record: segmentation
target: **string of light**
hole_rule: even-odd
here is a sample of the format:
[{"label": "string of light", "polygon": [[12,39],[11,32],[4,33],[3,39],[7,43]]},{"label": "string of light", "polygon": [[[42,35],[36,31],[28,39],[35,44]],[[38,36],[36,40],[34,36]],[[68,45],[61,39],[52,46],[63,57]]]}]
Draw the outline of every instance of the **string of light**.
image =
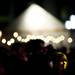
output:
[{"label": "string of light", "polygon": [[[65,36],[63,35],[60,36],[56,38],[52,36],[48,36],[38,35],[28,35],[24,38],[21,36],[20,36],[18,32],[14,32],[11,38],[8,40],[5,38],[2,38],[2,36],[2,31],[0,29],[0,38],[1,38],[3,39],[1,39],[1,43],[4,44],[8,45],[9,46],[16,42],[17,39],[18,42],[22,42],[26,43],[31,40],[41,39],[42,40],[46,43],[49,43],[50,41],[56,44],[58,44],[63,41],[65,40]],[[70,36],[67,40],[68,43],[72,43],[73,41],[73,40]],[[13,37],[13,38],[12,39],[12,37]]]}]

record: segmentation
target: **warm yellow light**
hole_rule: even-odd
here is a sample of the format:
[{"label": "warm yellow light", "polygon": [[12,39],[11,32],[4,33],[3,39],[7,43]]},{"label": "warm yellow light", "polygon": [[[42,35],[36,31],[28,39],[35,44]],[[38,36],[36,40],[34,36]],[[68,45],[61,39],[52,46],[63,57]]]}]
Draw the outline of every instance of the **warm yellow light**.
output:
[{"label": "warm yellow light", "polygon": [[36,39],[36,37],[37,36],[33,35],[32,34],[31,39]]},{"label": "warm yellow light", "polygon": [[61,66],[64,62],[62,62],[64,61],[60,62]]},{"label": "warm yellow light", "polygon": [[6,43],[6,39],[2,39],[2,43],[5,44]]},{"label": "warm yellow light", "polygon": [[31,36],[33,35],[27,35],[27,37],[25,37],[31,39]]},{"label": "warm yellow light", "polygon": [[27,39],[27,38],[23,41],[26,43],[31,39]]},{"label": "warm yellow light", "polygon": [[67,57],[64,53],[60,52],[56,53],[58,54],[62,54],[64,59],[64,60],[59,63],[62,65],[64,65],[64,69],[66,69],[68,65],[68,61]]},{"label": "warm yellow light", "polygon": [[58,38],[56,39],[55,40],[54,38],[53,43],[57,44],[60,43],[61,40]]},{"label": "warm yellow light", "polygon": [[69,37],[67,41],[69,42],[67,43],[72,43],[72,41],[73,41],[71,37]]},{"label": "warm yellow light", "polygon": [[45,39],[43,35],[27,35],[26,39],[28,40],[29,38],[29,40],[34,39],[32,40],[40,39],[44,41]]},{"label": "warm yellow light", "polygon": [[17,38],[18,41],[21,41],[22,39],[21,35],[20,37],[19,35]]},{"label": "warm yellow light", "polygon": [[15,38],[18,37],[18,32],[14,32],[13,35]]},{"label": "warm yellow light", "polygon": [[2,31],[0,31],[0,38],[2,35]]},{"label": "warm yellow light", "polygon": [[62,34],[60,37],[61,40],[64,40],[65,38]]},{"label": "warm yellow light", "polygon": [[54,38],[51,36],[47,36],[46,39],[49,39],[50,41]]},{"label": "warm yellow light", "polygon": [[57,54],[64,54],[61,52],[57,52]]},{"label": "warm yellow light", "polygon": [[64,69],[66,69],[68,64],[68,62],[66,61],[64,61]]},{"label": "warm yellow light", "polygon": [[64,66],[64,69],[68,68],[67,67],[67,61],[61,61],[60,64]]},{"label": "warm yellow light", "polygon": [[44,40],[45,39],[43,35],[37,35],[35,36],[37,40],[38,39]]},{"label": "warm yellow light", "polygon": [[12,43],[16,42],[15,41],[14,38],[11,38],[10,41]]},{"label": "warm yellow light", "polygon": [[26,39],[22,38],[21,42],[25,42],[25,40]]},{"label": "warm yellow light", "polygon": [[7,41],[7,45],[10,46],[11,44],[11,42],[9,41]]},{"label": "warm yellow light", "polygon": [[53,36],[49,36],[49,39],[50,41],[54,41],[55,39]]},{"label": "warm yellow light", "polygon": [[45,38],[44,41],[45,43],[49,43],[49,39],[47,38]]}]

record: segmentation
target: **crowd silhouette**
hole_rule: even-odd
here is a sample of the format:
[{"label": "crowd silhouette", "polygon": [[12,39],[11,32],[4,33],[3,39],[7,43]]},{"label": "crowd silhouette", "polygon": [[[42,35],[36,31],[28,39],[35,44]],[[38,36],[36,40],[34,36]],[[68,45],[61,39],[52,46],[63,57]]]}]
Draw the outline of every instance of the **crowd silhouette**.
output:
[{"label": "crowd silhouette", "polygon": [[[74,72],[73,74],[75,67],[74,62],[75,64],[74,57],[75,59],[74,53],[75,53],[73,49],[71,47],[71,52],[68,54],[66,54],[66,48],[64,47],[61,48],[56,50],[57,49],[54,49],[52,45],[48,44],[50,45],[44,46],[44,41],[43,41],[39,39],[35,40],[31,40],[28,42],[27,43],[17,42],[11,45],[11,46],[10,50],[7,49],[3,47],[0,47],[0,75],[13,75],[18,74],[16,75],[20,74],[21,75],[36,74],[40,75],[38,74],[53,75],[74,75]],[[57,54],[57,52],[61,52],[65,54],[67,57],[68,61],[68,65],[66,69],[64,71],[64,64],[60,64],[61,61],[64,61],[63,56],[62,54]]]}]

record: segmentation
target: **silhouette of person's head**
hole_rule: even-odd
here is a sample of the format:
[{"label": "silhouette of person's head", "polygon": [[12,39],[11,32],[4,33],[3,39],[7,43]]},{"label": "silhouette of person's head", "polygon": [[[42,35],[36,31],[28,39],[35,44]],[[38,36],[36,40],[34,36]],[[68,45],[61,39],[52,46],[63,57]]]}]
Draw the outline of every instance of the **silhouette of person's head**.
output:
[{"label": "silhouette of person's head", "polygon": [[36,54],[40,52],[41,52],[41,50],[44,46],[44,41],[43,41],[39,39],[35,40],[31,40],[27,43],[26,48],[26,49],[29,53]]}]

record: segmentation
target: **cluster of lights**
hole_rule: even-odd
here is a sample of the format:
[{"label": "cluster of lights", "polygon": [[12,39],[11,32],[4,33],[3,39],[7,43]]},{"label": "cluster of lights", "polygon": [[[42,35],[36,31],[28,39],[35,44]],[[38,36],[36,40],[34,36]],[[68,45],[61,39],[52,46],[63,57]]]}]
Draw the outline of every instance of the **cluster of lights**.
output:
[{"label": "cluster of lights", "polygon": [[[65,40],[65,36],[63,35],[62,35],[56,38],[52,36],[48,36],[46,37],[42,35],[27,35],[26,38],[21,38],[23,37],[19,36],[18,32],[14,32],[13,35],[15,39],[16,37],[17,41],[21,42],[25,42],[25,43],[31,40],[41,39],[42,40],[46,43],[49,43],[51,41],[54,43],[59,44],[60,42]],[[69,37],[67,41],[68,43],[72,43],[72,41],[73,41],[71,37]]]},{"label": "cluster of lights", "polygon": [[5,41],[7,40],[3,38],[1,42],[4,44],[8,43],[6,44],[9,46],[14,43],[15,43],[15,39],[13,38],[12,37],[9,41]]},{"label": "cluster of lights", "polygon": [[75,29],[75,15],[71,15],[70,18],[70,20],[66,21],[65,24],[66,29]]},{"label": "cluster of lights", "polygon": [[60,37],[56,38],[55,37],[53,43],[59,44],[57,43],[59,43],[65,39],[65,36],[61,35]]},{"label": "cluster of lights", "polygon": [[[56,38],[52,36],[48,36],[38,35],[27,35],[26,38],[24,38],[17,33],[19,32],[14,32],[13,35],[14,38],[12,38],[9,40],[7,40],[4,38],[1,39],[2,44],[7,44],[9,46],[14,43],[15,43],[17,39],[18,42],[25,42],[26,43],[31,40],[41,39],[42,40],[46,43],[49,43],[50,41],[56,44],[59,44],[60,42],[65,40],[65,36],[63,35],[60,36]],[[67,40],[68,43],[72,43],[73,41],[71,37],[70,36]],[[0,37],[2,37],[2,31],[0,31]]]}]

